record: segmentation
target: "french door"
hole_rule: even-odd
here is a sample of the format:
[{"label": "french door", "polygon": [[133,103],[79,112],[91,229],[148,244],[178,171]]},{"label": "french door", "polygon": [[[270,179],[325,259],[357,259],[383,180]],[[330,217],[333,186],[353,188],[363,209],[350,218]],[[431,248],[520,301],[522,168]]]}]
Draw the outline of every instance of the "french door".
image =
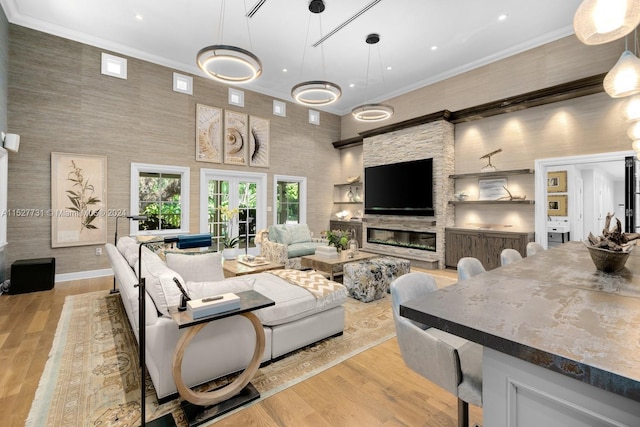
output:
[{"label": "french door", "polygon": [[[200,232],[211,234],[214,247],[222,251],[225,247],[225,243],[233,243],[237,253],[259,254],[255,241],[255,236],[258,231],[266,226],[266,174],[208,169],[201,169],[200,180]],[[230,218],[224,215],[227,211],[233,214]]]},{"label": "french door", "polygon": [[635,156],[630,156],[625,158],[625,232],[630,233],[636,233],[640,228],[640,215],[638,211],[640,208],[640,163]]}]

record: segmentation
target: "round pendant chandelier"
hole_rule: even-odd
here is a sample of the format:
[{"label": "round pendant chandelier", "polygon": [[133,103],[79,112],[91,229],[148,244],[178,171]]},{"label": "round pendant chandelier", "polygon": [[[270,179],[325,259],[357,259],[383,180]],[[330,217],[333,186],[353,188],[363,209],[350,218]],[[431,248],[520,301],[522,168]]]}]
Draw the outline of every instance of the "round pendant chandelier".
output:
[{"label": "round pendant chandelier", "polygon": [[391,106],[384,104],[366,104],[354,108],[352,111],[352,114],[356,120],[366,122],[370,122],[381,121],[385,120],[389,118],[394,114],[394,110]]},{"label": "round pendant chandelier", "polygon": [[[369,104],[365,104],[355,107],[352,111],[352,115],[356,120],[364,122],[373,122],[382,121],[390,118],[394,114],[394,110],[391,106],[384,104],[377,104],[371,103]],[[365,40],[369,46],[369,50],[367,64],[367,70],[365,82],[365,100],[366,98],[366,93],[368,86],[371,51],[371,46],[377,44],[380,40],[379,34],[372,33],[367,36]],[[380,60],[381,75],[382,73],[382,61]]]},{"label": "round pendant chandelier", "polygon": [[[199,68],[209,77],[220,82],[233,84],[246,83],[253,81],[262,74],[262,64],[258,57],[249,51],[242,48],[221,43],[205,47],[198,52],[196,56],[196,61]],[[222,41],[224,23],[225,7],[225,0],[222,0],[218,29],[218,40]],[[251,36],[249,31],[249,44],[251,44]]]},{"label": "round pendant chandelier", "polygon": [[[303,105],[312,106],[323,106],[331,104],[337,101],[342,96],[342,90],[337,84],[324,80],[312,80],[296,84],[291,91],[291,95],[295,101]],[[318,15],[325,10],[324,0],[310,0],[308,7],[310,12]],[[304,59],[306,51],[307,39],[305,39],[305,48],[303,54],[301,70],[301,76],[304,66]],[[321,44],[322,68],[324,71],[324,52],[323,47]],[[322,34],[321,20],[320,22],[320,33]],[[308,39],[309,25],[307,31],[307,37]]]},{"label": "round pendant chandelier", "polygon": [[210,78],[227,83],[246,83],[252,81],[261,75],[262,71],[262,64],[258,57],[246,50],[238,47],[226,45],[213,45],[204,48],[199,51],[197,55],[197,65]]},{"label": "round pendant chandelier", "polygon": [[339,99],[342,93],[341,88],[336,84],[326,81],[316,80],[318,81],[310,81],[299,83],[292,88],[291,95],[300,104],[312,106],[319,106],[331,104]]}]

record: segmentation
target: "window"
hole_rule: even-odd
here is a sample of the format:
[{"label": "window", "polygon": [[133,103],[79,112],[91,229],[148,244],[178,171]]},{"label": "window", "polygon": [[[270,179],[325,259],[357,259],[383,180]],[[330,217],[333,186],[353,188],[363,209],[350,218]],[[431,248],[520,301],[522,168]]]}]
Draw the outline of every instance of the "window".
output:
[{"label": "window", "polygon": [[176,234],[189,232],[189,168],[172,166],[131,163],[131,199],[130,214],[135,215],[146,215],[148,220],[140,221],[132,221],[131,228],[131,234]]},{"label": "window", "polygon": [[306,224],[306,177],[274,175],[274,204],[276,208],[274,212],[274,224],[280,224],[293,223]]}]

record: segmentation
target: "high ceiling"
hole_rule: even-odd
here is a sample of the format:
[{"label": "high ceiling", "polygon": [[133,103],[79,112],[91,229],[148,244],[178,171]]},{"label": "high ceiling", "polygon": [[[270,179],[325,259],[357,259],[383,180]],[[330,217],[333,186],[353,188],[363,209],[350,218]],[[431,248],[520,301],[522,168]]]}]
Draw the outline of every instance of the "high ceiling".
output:
[{"label": "high ceiling", "polygon": [[[166,66],[186,73],[204,75],[195,64],[196,53],[203,47],[215,44],[234,45],[251,51],[262,60],[263,73],[260,78],[241,87],[291,102],[291,86],[306,80],[328,80],[341,86],[343,95],[335,104],[319,109],[341,115],[349,113],[353,107],[365,103],[381,101],[480,66],[572,34],[573,15],[582,0],[325,0],[326,10],[320,14],[310,14],[306,0],[74,0],[0,0],[10,22]],[[381,41],[371,47],[364,42],[369,33],[380,33]],[[311,45],[338,27],[336,32],[317,47]],[[251,18],[246,17],[247,12],[262,4]]]}]

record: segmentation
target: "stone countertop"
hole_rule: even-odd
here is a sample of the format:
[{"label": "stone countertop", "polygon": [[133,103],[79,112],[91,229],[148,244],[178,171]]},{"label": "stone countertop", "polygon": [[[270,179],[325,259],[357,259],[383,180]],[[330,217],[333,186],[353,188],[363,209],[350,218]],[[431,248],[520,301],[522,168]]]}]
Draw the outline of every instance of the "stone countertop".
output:
[{"label": "stone countertop", "polygon": [[498,351],[640,402],[640,250],[635,249],[623,270],[617,273],[604,273],[597,270],[591,260],[588,251],[581,242],[570,242],[439,290],[429,296],[413,300],[401,306],[400,314],[411,319],[452,333]]}]

